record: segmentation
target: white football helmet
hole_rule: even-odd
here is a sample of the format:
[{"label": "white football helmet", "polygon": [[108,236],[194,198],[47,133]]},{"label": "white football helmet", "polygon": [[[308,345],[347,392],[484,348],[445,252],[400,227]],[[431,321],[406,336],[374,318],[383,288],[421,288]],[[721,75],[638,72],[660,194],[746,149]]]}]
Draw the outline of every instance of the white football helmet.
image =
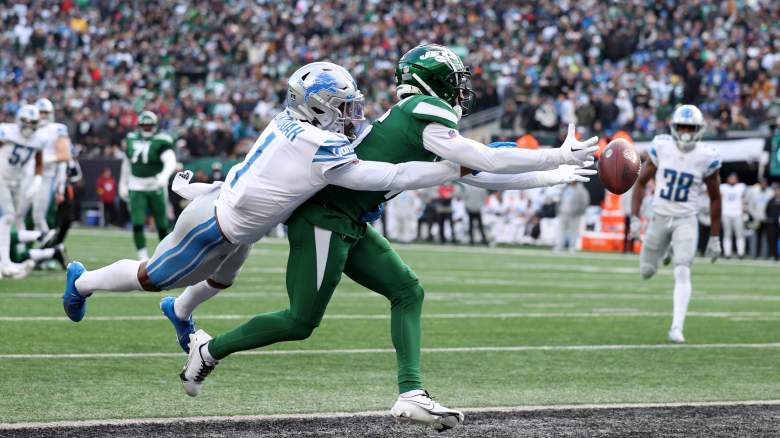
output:
[{"label": "white football helmet", "polygon": [[40,115],[40,119],[39,124],[42,126],[49,123],[54,122],[54,107],[52,103],[49,99],[45,98],[39,98],[35,103]]},{"label": "white football helmet", "polygon": [[349,72],[341,66],[328,62],[315,62],[306,65],[294,72],[288,81],[287,109],[293,117],[310,123],[322,129],[334,132],[342,133],[351,138],[355,137],[356,123],[364,120],[363,111],[363,96]]},{"label": "white football helmet", "polygon": [[25,137],[31,137],[39,125],[40,115],[38,109],[33,105],[25,104],[16,112],[16,123],[20,128],[21,134]]},{"label": "white football helmet", "polygon": [[[679,149],[685,152],[693,150],[697,142],[703,137],[705,129],[705,121],[702,113],[695,105],[681,105],[674,112],[670,124],[670,128],[671,134],[676,141],[676,144]],[[692,133],[687,130],[684,132],[679,132],[682,127],[688,127],[692,128]]]}]

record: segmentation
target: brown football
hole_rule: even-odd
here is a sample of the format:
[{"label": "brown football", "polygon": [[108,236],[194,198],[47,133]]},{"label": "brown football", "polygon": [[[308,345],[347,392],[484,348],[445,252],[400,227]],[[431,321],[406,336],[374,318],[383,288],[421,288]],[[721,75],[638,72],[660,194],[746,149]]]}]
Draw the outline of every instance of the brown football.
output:
[{"label": "brown football", "polygon": [[601,154],[598,161],[598,173],[600,178],[606,189],[615,194],[622,194],[628,191],[635,183],[639,175],[641,167],[640,157],[633,145],[629,141],[619,138],[610,142]]}]

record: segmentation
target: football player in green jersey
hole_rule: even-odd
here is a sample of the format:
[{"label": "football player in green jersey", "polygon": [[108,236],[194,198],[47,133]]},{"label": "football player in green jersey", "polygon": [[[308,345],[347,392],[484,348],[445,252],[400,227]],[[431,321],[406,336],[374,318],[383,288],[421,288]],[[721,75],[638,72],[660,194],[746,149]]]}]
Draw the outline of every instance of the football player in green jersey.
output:
[{"label": "football player in green jersey", "polygon": [[[463,414],[433,401],[423,388],[420,369],[421,327],[420,322],[424,292],[417,277],[383,237],[367,224],[373,211],[397,193],[351,190],[328,186],[296,210],[287,222],[290,251],[287,267],[287,284],[290,306],[287,310],[259,315],[246,323],[213,339],[202,329],[191,335],[190,356],[180,376],[189,395],[197,394],[205,378],[219,360],[235,352],[269,345],[275,342],[306,339],[319,324],[343,272],[358,283],[389,298],[391,313],[391,335],[396,354],[400,395],[391,411],[396,418],[430,425],[441,431],[463,422]],[[474,103],[474,95],[468,86],[469,73],[458,56],[445,46],[423,45],[413,49],[401,58],[396,73],[399,102],[362,133],[355,143],[359,159],[394,163],[446,159],[483,173],[463,178],[466,183],[499,189],[522,189],[566,182],[580,175],[564,165],[583,166],[592,161],[597,137],[579,143],[574,137],[573,124],[562,148],[532,151],[515,148],[494,149],[460,135],[456,128],[462,112],[467,112]]]},{"label": "football player in green jersey", "polygon": [[139,260],[149,259],[144,232],[144,226],[147,216],[147,212],[151,209],[160,241],[169,233],[169,222],[167,216],[167,188],[170,175],[175,171],[176,157],[173,148],[173,138],[167,133],[157,131],[158,118],[152,111],[143,111],[138,118],[138,130],[128,134],[124,141],[125,152],[119,190],[120,197],[129,202],[134,241]]}]

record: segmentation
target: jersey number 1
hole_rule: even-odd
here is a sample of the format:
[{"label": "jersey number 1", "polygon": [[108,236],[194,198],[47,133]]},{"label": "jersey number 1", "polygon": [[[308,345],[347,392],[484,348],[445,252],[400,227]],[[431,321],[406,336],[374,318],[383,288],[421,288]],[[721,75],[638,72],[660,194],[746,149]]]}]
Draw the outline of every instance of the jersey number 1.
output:
[{"label": "jersey number 1", "polygon": [[684,172],[679,173],[672,169],[664,169],[664,177],[666,185],[659,195],[662,198],[668,200],[678,202],[687,202],[689,194],[690,188],[694,180],[694,175]]}]

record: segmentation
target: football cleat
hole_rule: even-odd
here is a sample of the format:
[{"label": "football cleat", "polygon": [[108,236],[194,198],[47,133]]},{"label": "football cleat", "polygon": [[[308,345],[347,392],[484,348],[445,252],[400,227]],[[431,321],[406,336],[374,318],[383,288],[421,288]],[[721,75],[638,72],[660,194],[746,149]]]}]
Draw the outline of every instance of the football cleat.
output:
[{"label": "football cleat", "polygon": [[673,327],[669,330],[668,335],[668,340],[673,343],[680,344],[681,344],[685,343],[685,339],[684,337],[681,329],[677,327]]},{"label": "football cleat", "polygon": [[54,252],[53,259],[59,263],[63,270],[67,270],[67,256],[64,244],[59,244],[54,247]]},{"label": "football cleat", "polygon": [[75,282],[86,270],[84,266],[79,261],[75,261],[67,265],[66,274],[66,288],[63,297],[63,305],[65,313],[72,321],[77,322],[81,321],[84,317],[86,312],[86,299],[92,294],[85,296],[81,295],[76,288]]},{"label": "football cleat", "polygon": [[161,299],[160,306],[162,312],[173,325],[175,329],[178,343],[185,353],[189,353],[190,335],[195,333],[195,324],[191,315],[187,320],[182,320],[177,317],[174,310],[175,297],[168,296]]},{"label": "football cleat", "polygon": [[34,267],[34,262],[28,263],[27,261],[23,263],[10,263],[2,266],[1,272],[3,277],[18,279],[22,279],[28,276]]},{"label": "football cleat", "polygon": [[205,348],[212,337],[202,330],[199,330],[190,336],[190,350],[187,362],[179,375],[185,391],[189,396],[193,397],[197,396],[201,389],[205,379],[219,362],[215,360],[207,360],[203,355],[202,350]]},{"label": "football cleat", "polygon": [[40,248],[48,248],[54,246],[54,240],[58,233],[56,229],[50,229],[46,234],[42,234],[38,239]]},{"label": "football cleat", "polygon": [[665,253],[663,260],[663,264],[664,266],[668,266],[671,262],[673,258],[673,250],[671,246],[670,246]]},{"label": "football cleat", "polygon": [[429,426],[440,432],[453,428],[463,423],[464,419],[464,414],[459,411],[447,408],[434,401],[430,396],[427,391],[420,390],[412,395],[400,395],[391,410],[391,414],[398,421],[402,421]]}]

